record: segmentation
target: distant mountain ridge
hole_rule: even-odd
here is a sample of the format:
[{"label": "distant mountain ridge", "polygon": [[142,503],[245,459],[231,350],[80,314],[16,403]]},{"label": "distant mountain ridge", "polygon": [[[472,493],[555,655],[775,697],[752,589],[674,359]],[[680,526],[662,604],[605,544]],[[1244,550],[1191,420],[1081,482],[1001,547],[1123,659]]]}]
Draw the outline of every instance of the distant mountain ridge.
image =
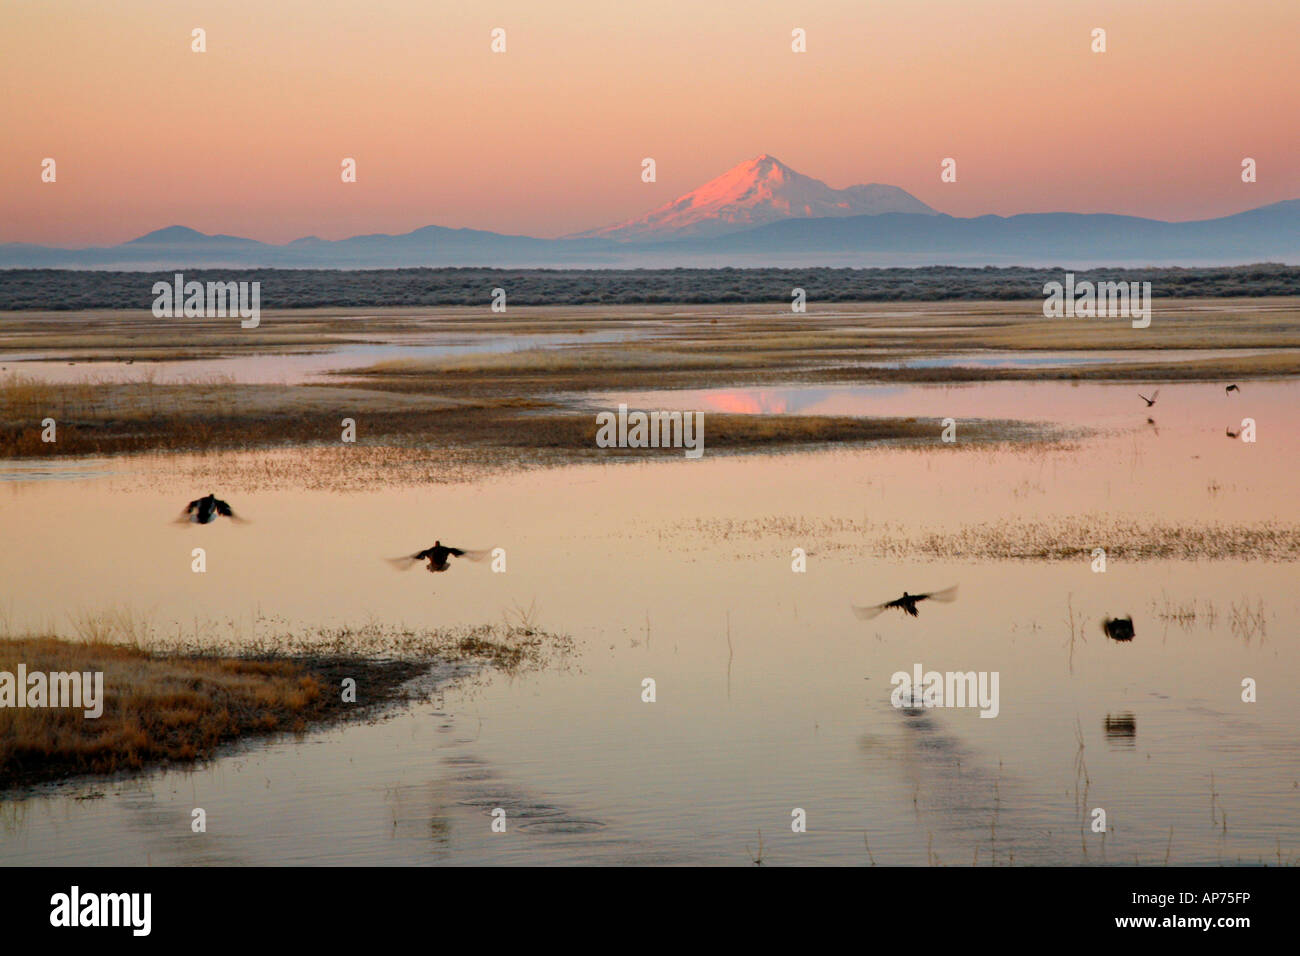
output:
[{"label": "distant mountain ridge", "polygon": [[927,217],[893,213],[822,220],[784,221],[707,242],[681,240],[680,251],[711,255],[787,255],[900,252],[932,257],[937,265],[955,257],[967,258],[977,248],[992,256],[1022,258],[1034,263],[1068,257],[1115,261],[1197,261],[1230,252],[1237,259],[1260,261],[1260,257],[1295,262],[1300,255],[1300,199],[1289,200],[1215,219],[1174,222],[1111,214],[1045,213],[959,218],[943,214]]},{"label": "distant mountain ridge", "polygon": [[69,249],[25,243],[0,244],[0,268],[41,269],[179,270],[189,268],[385,269],[419,267],[576,268],[975,266],[1234,265],[1264,261],[1300,265],[1300,199],[1288,200],[1223,217],[1185,223],[1110,214],[1044,213],[963,218],[942,214],[897,187],[875,184],[836,190],[763,154],[642,217],[557,240],[431,225],[402,234],[368,234],[332,241],[309,235],[280,245],[229,235],[208,235],[182,225],[167,226],[115,246]]}]

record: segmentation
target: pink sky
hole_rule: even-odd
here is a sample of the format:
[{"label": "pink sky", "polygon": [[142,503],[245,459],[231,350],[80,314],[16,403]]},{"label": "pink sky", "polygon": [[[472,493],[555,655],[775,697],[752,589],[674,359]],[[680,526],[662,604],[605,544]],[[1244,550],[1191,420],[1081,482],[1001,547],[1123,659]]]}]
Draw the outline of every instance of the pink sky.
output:
[{"label": "pink sky", "polygon": [[[763,151],[837,188],[868,181],[894,184],[954,216],[1047,211],[1115,212],[1171,219],[1206,218],[1300,196],[1300,57],[1300,4],[1292,0],[1153,0],[1080,3],[1063,0],[849,0],[596,3],[591,0],[505,0],[493,4],[374,0],[337,9],[319,0],[134,0],[92,5],[76,0],[7,0],[0,40],[3,144],[0,148],[0,240],[74,245],[117,242],[172,223],[270,241],[410,230],[430,223],[553,237],[638,216]],[[938,162],[949,155],[958,160],[958,183],[940,183]],[[1242,184],[1239,166],[1246,155],[1259,161],[1259,182]],[[358,183],[340,183],[340,160],[358,160]],[[1092,28],[1107,29],[1108,53],[1089,51]],[[508,52],[490,53],[489,32],[506,28]],[[206,28],[208,52],[190,52],[190,30]],[[658,182],[641,183],[640,161],[656,158]],[[58,182],[39,181],[44,157],[57,159]],[[790,52],[794,27],[807,30],[808,53]]]}]

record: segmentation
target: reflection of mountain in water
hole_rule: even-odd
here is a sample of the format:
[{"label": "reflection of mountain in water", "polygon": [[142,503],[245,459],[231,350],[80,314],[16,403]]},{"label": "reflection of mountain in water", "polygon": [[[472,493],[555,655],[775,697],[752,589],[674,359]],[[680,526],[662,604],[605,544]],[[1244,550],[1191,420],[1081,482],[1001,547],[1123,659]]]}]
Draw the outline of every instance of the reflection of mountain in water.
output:
[{"label": "reflection of mountain in water", "polygon": [[727,390],[706,396],[703,402],[708,410],[739,414],[792,414],[801,412],[826,401],[835,393],[829,389],[800,389]]}]

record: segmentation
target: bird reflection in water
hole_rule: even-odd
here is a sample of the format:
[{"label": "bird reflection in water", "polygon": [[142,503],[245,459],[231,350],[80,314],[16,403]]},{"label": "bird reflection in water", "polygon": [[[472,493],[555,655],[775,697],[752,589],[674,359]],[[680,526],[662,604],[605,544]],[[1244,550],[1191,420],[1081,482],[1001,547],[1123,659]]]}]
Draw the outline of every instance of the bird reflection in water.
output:
[{"label": "bird reflection in water", "polygon": [[1135,747],[1136,735],[1136,716],[1130,712],[1123,712],[1118,714],[1107,714],[1104,720],[1103,727],[1107,742],[1114,748],[1130,749]]}]

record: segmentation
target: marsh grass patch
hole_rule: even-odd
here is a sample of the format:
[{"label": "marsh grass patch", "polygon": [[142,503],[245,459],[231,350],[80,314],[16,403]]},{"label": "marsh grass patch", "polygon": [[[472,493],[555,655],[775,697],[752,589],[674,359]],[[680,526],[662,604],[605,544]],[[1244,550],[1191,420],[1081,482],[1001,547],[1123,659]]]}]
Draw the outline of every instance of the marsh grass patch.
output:
[{"label": "marsh grass patch", "polygon": [[[1300,561],[1300,525],[1268,521],[1250,523],[1174,522],[1101,514],[1083,514],[1024,519],[1013,517],[941,528],[908,527],[898,522],[873,522],[865,519],[774,515],[752,518],[698,518],[681,521],[659,532],[669,537],[685,534],[715,542],[736,541],[749,544],[762,539],[805,541],[821,552],[852,552],[882,559],[1065,561],[1090,561],[1094,547],[1105,548],[1108,560],[1219,560]],[[1176,619],[1178,610],[1170,610],[1170,617]]]},{"label": "marsh grass patch", "polygon": [[[15,673],[20,662],[29,672],[104,672],[103,716],[87,720],[77,708],[0,708],[0,788],[11,788],[83,774],[114,773],[210,759],[221,746],[241,739],[305,731],[328,722],[374,715],[379,708],[419,695],[415,679],[437,666],[459,668],[458,673],[523,672],[566,660],[573,647],[571,638],[532,628],[486,625],[438,630],[399,629],[376,625],[342,627],[306,636],[291,633],[261,638],[242,648],[175,643],[114,643],[106,640],[70,641],[48,636],[0,637],[0,670]],[[122,634],[120,616],[90,629],[96,635]],[[356,702],[343,701],[343,679],[356,680]]]}]

